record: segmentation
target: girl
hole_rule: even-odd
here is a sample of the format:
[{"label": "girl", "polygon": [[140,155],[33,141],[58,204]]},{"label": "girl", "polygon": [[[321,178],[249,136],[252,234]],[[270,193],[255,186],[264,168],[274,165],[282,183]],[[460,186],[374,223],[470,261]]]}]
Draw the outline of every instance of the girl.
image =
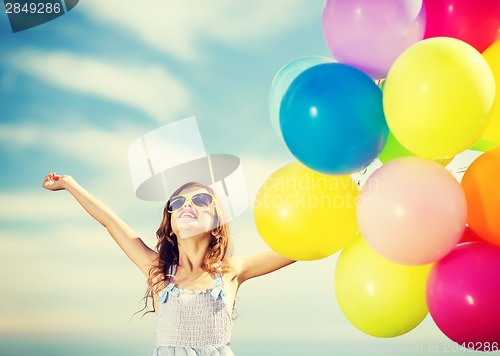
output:
[{"label": "girl", "polygon": [[67,190],[91,216],[101,223],[128,257],[146,276],[149,288],[146,292],[145,309],[149,299],[153,301],[152,310],[156,315],[156,347],[152,355],[199,355],[233,355],[230,346],[232,323],[231,315],[238,289],[246,280],[272,272],[294,262],[271,251],[251,256],[232,256],[232,246],[224,214],[216,199],[212,189],[198,183],[187,183],[175,191],[164,207],[163,218],[156,234],[158,239],[155,251],[148,247],[127,224],[123,221],[109,208],[85,190],[70,176],[51,173],[43,180],[43,187],[51,191]]}]

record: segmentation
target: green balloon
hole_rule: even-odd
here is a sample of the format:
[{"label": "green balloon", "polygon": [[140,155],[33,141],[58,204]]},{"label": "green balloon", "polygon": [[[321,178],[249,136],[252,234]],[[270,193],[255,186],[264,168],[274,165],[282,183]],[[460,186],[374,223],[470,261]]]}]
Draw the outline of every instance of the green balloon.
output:
[{"label": "green balloon", "polygon": [[498,146],[498,144],[492,141],[482,138],[480,138],[470,149],[472,150],[484,152],[488,151],[490,149]]},{"label": "green balloon", "polygon": [[382,163],[386,163],[394,159],[402,157],[411,156],[416,156],[412,152],[408,150],[398,142],[391,132],[389,132],[388,138],[384,147],[378,157]]}]

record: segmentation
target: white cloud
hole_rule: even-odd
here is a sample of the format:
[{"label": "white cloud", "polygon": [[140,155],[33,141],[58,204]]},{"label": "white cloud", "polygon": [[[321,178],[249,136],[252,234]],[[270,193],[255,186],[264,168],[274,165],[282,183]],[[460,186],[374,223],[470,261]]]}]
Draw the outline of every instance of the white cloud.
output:
[{"label": "white cloud", "polygon": [[79,124],[78,129],[68,133],[68,127],[47,126],[33,122],[32,124],[0,124],[0,140],[4,143],[8,143],[10,149],[40,147],[69,156],[73,160],[84,163],[96,168],[109,167],[113,168],[126,162],[128,148],[132,141],[142,134],[143,129],[137,126],[129,125],[106,130],[83,123]]},{"label": "white cloud", "polygon": [[302,22],[310,20],[314,16],[319,22],[320,14],[314,12],[318,8],[311,5],[310,0],[277,0],[273,1],[265,0],[241,1],[214,0],[210,1],[172,1],[156,0],[145,2],[136,1],[110,0],[105,2],[97,0],[90,0],[81,3],[79,10],[85,11],[91,20],[118,25],[129,30],[131,34],[137,35],[141,40],[166,53],[175,55],[185,59],[197,60],[203,53],[200,45],[203,40],[222,42],[232,47],[245,48],[257,44],[259,40],[265,39],[284,32]]},{"label": "white cloud", "polygon": [[49,52],[37,50],[25,50],[13,54],[8,61],[9,67],[36,77],[49,83],[63,88],[94,95],[129,106],[134,107],[148,114],[159,122],[164,122],[166,118],[175,117],[185,110],[188,104],[188,94],[186,88],[163,68],[155,65],[140,65],[125,64],[121,62],[108,62],[67,52]]},{"label": "white cloud", "polygon": [[[83,123],[69,134],[66,127],[48,127],[42,124],[0,124],[0,141],[12,151],[36,149],[43,147],[43,153],[49,155],[63,155],[64,159],[88,168],[85,176],[73,176],[86,188],[92,193],[107,202],[121,214],[128,216],[141,216],[152,213],[159,219],[156,215],[161,204],[141,201],[135,197],[129,173],[127,151],[131,142],[141,135],[143,130],[130,125],[117,128],[110,131]],[[74,221],[83,218],[88,218],[82,208],[65,193],[51,193],[42,189],[43,175],[58,169],[47,165],[47,171],[37,178],[39,183],[21,190],[6,189],[0,190],[0,215],[4,221],[27,222],[47,222],[56,224],[64,220]],[[72,172],[58,171],[55,173],[72,175]]]},{"label": "white cloud", "polygon": [[76,207],[68,207],[67,203],[63,208],[55,202],[61,202],[61,196],[56,197],[54,196],[50,199],[46,192],[42,192],[41,184],[43,177],[40,177],[40,193],[28,192],[1,192],[0,195],[0,215],[3,220],[13,222],[39,222],[59,219],[74,219],[82,215],[82,211]]},{"label": "white cloud", "polygon": [[[36,230],[25,224],[25,228],[16,232],[7,233],[0,231],[0,280],[2,280],[2,292],[0,296],[0,333],[39,333],[49,329],[51,333],[67,332],[75,334],[86,332],[120,333],[128,327],[131,315],[139,309],[139,302],[146,289],[145,279],[140,271],[129,261],[103,229],[90,223],[82,213],[82,220],[69,223],[53,217],[51,228]],[[142,324],[141,319],[137,318],[134,323]]]}]

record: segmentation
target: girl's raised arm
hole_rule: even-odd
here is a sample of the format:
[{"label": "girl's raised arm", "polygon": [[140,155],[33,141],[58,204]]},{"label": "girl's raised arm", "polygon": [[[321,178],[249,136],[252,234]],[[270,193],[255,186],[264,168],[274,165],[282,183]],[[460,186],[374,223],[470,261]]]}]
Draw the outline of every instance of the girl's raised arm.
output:
[{"label": "girl's raised arm", "polygon": [[89,214],[106,228],[109,233],[120,247],[135,265],[148,277],[153,260],[157,257],[157,253],[148,247],[126,223],[122,220],[108,207],[80,186],[71,176],[63,175],[58,175],[51,173],[45,177],[42,186],[47,189],[54,191],[63,190],[67,190]]}]

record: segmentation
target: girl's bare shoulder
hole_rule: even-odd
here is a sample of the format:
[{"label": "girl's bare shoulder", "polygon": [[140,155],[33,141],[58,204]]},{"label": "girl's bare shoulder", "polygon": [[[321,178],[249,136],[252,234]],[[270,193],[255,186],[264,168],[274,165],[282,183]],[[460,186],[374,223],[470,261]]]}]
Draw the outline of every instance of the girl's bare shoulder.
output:
[{"label": "girl's bare shoulder", "polygon": [[231,279],[237,278],[241,272],[244,260],[244,256],[232,256],[224,260],[224,264],[228,267],[228,271],[226,274],[227,277],[231,276]]}]

